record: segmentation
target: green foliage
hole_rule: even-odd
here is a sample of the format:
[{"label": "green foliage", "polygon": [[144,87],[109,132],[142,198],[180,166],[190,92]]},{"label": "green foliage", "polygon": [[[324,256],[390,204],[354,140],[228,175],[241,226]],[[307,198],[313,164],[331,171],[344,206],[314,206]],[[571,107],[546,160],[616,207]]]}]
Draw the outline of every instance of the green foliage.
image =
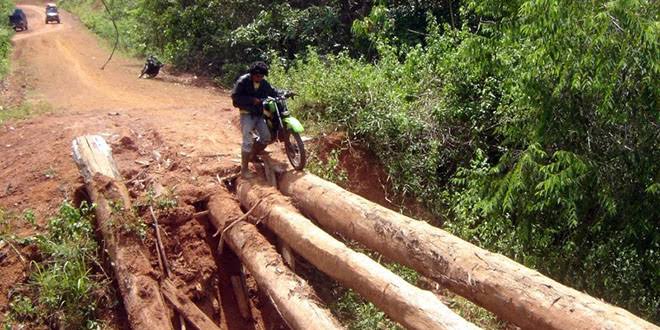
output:
[{"label": "green foliage", "polygon": [[5,107],[0,106],[0,125],[10,120],[20,120],[30,118],[39,114],[47,113],[52,111],[52,106],[45,101],[39,101],[35,103],[28,101],[24,101],[18,105]]},{"label": "green foliage", "polygon": [[32,263],[28,283],[20,287],[19,294],[13,298],[10,304],[10,313],[6,321],[7,327],[16,322],[30,322],[58,328],[85,329],[99,329],[100,325],[96,314],[100,304],[112,302],[106,288],[110,285],[110,279],[98,273],[99,261],[99,250],[95,240],[92,222],[92,207],[84,205],[79,209],[66,202],[61,206],[57,215],[49,221],[46,235],[39,235],[34,238],[43,259]]},{"label": "green foliage", "polygon": [[339,160],[339,156],[342,151],[341,149],[333,149],[327,156],[325,161],[320,159],[317,154],[311,154],[306,168],[308,171],[325,179],[340,185],[344,185],[348,183],[348,175],[345,169],[340,166]]},{"label": "green foliage", "polygon": [[502,19],[493,31],[503,35],[484,47],[490,49],[496,69],[492,72],[501,82],[501,94],[495,116],[497,120],[498,152],[478,152],[470,165],[459,171],[455,179],[454,208],[457,220],[452,226],[465,237],[472,237],[485,246],[492,246],[566,282],[655,319],[659,319],[660,295],[658,279],[660,238],[658,204],[660,200],[651,187],[658,182],[660,151],[659,147],[658,74],[657,6],[643,1],[616,1],[605,3],[579,3],[563,1],[524,1],[517,5],[515,20]]},{"label": "green foliage", "polygon": [[[505,253],[568,284],[657,320],[660,301],[658,280],[660,237],[658,184],[660,169],[658,90],[658,40],[657,5],[643,1],[617,1],[602,3],[555,1],[520,1],[505,4],[496,1],[468,2],[462,11],[462,28],[451,30],[449,23],[437,24],[437,17],[429,17],[425,43],[413,47],[393,41],[388,28],[374,31],[379,60],[368,64],[347,54],[327,55],[311,50],[291,63],[277,63],[272,81],[301,94],[291,105],[296,114],[309,121],[325,123],[330,129],[343,129],[378,154],[398,192],[421,199],[437,215],[451,215],[450,230],[489,249]],[[379,21],[372,17],[354,25],[355,33],[372,34],[366,27]]]},{"label": "green foliage", "polygon": [[[0,79],[3,79],[9,71],[9,59],[11,52],[12,47],[11,42],[11,38],[13,35],[13,31],[8,24],[0,24]],[[14,1],[10,0],[0,0],[0,12],[5,19],[9,16],[14,8]]]},{"label": "green foliage", "polygon": [[105,225],[114,229],[119,229],[124,233],[134,235],[143,241],[146,239],[147,235],[148,226],[144,220],[139,215],[136,207],[129,209],[125,207],[122,201],[110,201],[109,206],[111,210],[111,216]]},{"label": "green foliage", "polygon": [[391,329],[401,329],[401,327],[387,318],[385,314],[381,311],[373,304],[364,300],[352,290],[346,290],[336,303],[336,304],[330,307],[337,312],[340,318],[346,322],[349,329],[354,330]]}]

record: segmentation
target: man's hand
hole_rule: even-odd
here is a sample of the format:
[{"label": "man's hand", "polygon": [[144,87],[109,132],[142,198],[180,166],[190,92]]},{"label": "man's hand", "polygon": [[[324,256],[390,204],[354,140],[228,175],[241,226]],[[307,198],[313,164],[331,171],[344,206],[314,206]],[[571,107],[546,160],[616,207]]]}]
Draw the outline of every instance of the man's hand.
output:
[{"label": "man's hand", "polygon": [[253,104],[256,105],[260,105],[262,103],[261,99],[257,98],[254,98],[253,100]]}]

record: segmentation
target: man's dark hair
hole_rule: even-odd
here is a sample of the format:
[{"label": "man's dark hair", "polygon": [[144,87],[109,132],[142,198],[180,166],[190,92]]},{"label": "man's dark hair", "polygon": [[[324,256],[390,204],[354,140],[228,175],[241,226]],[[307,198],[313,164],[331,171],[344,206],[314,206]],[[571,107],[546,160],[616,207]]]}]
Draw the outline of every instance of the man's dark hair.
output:
[{"label": "man's dark hair", "polygon": [[251,64],[249,69],[249,73],[252,74],[262,74],[266,76],[268,75],[268,68],[267,64],[261,61],[258,61]]}]

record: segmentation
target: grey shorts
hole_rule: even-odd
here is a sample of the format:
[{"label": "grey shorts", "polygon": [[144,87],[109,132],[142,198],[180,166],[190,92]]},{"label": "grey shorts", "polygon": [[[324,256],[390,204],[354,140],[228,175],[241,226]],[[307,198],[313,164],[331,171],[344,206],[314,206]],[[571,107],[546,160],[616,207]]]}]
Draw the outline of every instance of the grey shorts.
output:
[{"label": "grey shorts", "polygon": [[266,144],[270,143],[271,135],[268,127],[265,120],[262,116],[254,116],[250,114],[240,114],[240,121],[242,136],[242,152],[250,152],[252,148],[253,142],[253,138],[251,133],[254,129],[258,137],[257,139],[259,143]]}]

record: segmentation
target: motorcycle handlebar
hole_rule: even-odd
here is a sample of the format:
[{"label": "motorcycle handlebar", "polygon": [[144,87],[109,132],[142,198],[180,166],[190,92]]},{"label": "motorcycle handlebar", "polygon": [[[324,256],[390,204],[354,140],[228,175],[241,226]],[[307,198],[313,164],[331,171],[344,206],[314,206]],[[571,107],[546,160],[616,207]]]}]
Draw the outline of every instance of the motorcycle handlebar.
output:
[{"label": "motorcycle handlebar", "polygon": [[276,97],[272,97],[270,96],[266,98],[261,99],[262,101],[262,103],[267,101],[270,100],[281,100],[289,98],[293,98],[298,95],[294,92],[290,92],[288,91]]}]

